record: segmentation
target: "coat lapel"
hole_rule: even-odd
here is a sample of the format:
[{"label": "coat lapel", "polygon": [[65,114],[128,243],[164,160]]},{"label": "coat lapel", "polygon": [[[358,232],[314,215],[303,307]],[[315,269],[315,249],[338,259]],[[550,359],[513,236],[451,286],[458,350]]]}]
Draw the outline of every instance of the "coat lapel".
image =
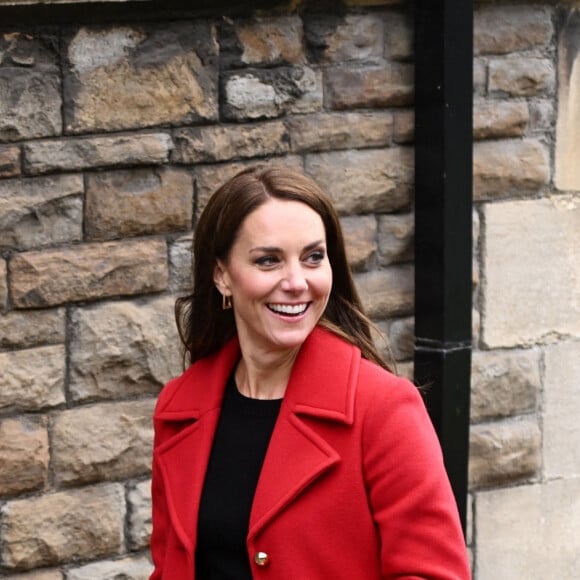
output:
[{"label": "coat lapel", "polygon": [[355,384],[361,352],[318,327],[309,337],[303,346],[296,361],[280,413],[263,465],[255,495],[250,520],[249,539],[253,538],[298,496],[341,460],[335,449],[316,432],[314,425],[318,420],[329,420],[351,425],[353,421]]}]

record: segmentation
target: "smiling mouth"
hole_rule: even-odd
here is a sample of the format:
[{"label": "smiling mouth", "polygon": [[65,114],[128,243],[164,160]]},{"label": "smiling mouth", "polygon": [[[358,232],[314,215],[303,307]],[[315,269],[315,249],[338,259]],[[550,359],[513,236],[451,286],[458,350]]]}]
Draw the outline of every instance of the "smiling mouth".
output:
[{"label": "smiling mouth", "polygon": [[267,304],[268,309],[277,314],[288,316],[298,316],[302,314],[308,309],[309,303],[303,303],[299,304],[292,305],[286,304]]}]

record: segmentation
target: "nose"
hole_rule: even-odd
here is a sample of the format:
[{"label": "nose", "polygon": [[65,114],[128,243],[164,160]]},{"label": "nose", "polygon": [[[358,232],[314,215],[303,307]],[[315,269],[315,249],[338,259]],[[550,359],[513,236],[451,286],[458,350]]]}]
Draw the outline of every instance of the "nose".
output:
[{"label": "nose", "polygon": [[281,282],[281,289],[287,292],[292,292],[294,293],[306,290],[308,286],[303,269],[299,263],[289,263],[285,269],[283,275]]}]

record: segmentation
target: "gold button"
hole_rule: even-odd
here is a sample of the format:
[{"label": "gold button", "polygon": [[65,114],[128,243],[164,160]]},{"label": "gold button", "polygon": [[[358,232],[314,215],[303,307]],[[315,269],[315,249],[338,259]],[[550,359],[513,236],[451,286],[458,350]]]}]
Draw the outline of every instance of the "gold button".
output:
[{"label": "gold button", "polygon": [[254,558],[254,562],[259,566],[266,566],[269,562],[269,557],[267,553],[259,551],[255,553]]}]

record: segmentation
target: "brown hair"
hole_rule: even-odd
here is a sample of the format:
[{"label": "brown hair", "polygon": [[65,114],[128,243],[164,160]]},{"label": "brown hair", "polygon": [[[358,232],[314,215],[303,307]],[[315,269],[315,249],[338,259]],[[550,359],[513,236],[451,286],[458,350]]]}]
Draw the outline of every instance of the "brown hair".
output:
[{"label": "brown hair", "polygon": [[242,223],[247,216],[271,198],[302,202],[313,209],[321,218],[325,229],[328,258],[333,272],[333,282],[330,296],[320,324],[360,348],[363,356],[385,368],[389,368],[373,344],[370,328],[372,324],[365,314],[348,265],[339,218],[328,197],[313,180],[299,172],[285,167],[271,167],[260,165],[243,170],[223,185],[213,194],[198,221],[194,237],[193,254],[193,294],[177,300],[175,310],[179,333],[191,363],[219,349],[236,331],[232,309],[222,310],[222,297],[214,283],[213,276],[216,259],[226,260]]}]

